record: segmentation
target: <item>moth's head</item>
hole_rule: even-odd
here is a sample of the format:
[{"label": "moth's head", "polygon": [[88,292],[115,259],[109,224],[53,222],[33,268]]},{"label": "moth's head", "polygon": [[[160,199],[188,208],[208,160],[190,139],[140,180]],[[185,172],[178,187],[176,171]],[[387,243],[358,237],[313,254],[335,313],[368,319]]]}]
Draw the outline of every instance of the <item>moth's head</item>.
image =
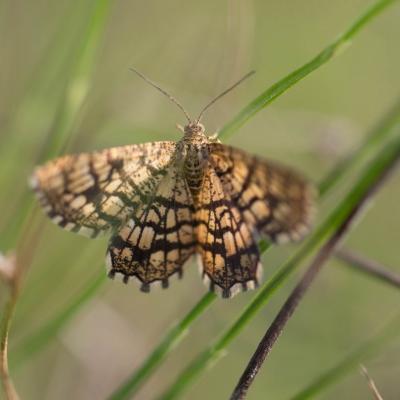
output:
[{"label": "moth's head", "polygon": [[197,121],[193,121],[195,122],[190,122],[185,126],[183,131],[185,135],[191,135],[205,132],[205,128],[204,125]]},{"label": "moth's head", "polygon": [[178,124],[176,126],[180,132],[181,131],[185,136],[190,136],[198,134],[204,134],[205,132],[205,128],[203,124],[196,120],[197,121],[189,121],[189,123],[183,127],[182,125]]}]

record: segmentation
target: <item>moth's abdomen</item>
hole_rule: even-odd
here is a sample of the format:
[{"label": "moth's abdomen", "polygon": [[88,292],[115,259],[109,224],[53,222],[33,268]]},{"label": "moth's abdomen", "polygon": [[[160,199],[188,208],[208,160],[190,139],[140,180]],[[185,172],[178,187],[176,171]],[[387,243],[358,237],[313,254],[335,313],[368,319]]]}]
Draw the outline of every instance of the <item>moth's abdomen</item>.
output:
[{"label": "moth's abdomen", "polygon": [[202,178],[203,174],[201,169],[198,165],[189,163],[185,163],[184,169],[185,177],[188,183],[188,185],[192,193],[193,194],[197,194],[199,191],[201,187]]}]

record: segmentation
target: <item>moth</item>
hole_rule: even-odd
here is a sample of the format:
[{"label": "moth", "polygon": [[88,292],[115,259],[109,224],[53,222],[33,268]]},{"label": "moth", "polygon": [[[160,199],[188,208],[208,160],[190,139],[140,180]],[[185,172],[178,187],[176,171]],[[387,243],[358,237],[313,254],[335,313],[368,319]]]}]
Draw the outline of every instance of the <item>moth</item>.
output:
[{"label": "moth", "polygon": [[182,129],[184,135],[179,142],[163,141],[117,147],[89,153],[63,156],[36,168],[30,181],[44,210],[53,222],[65,229],[93,238],[105,234],[111,235],[106,254],[106,262],[109,277],[121,276],[124,283],[132,279],[139,281],[142,291],[148,292],[153,284],[168,288],[170,276],[182,276],[184,264],[196,254],[203,279],[210,289],[226,299],[239,292],[255,288],[260,282],[262,270],[257,242],[263,237],[274,243],[281,243],[300,240],[310,229],[315,193],[314,187],[299,174],[291,169],[249,154],[240,149],[226,145],[207,135],[200,121],[205,109],[241,82],[247,75],[208,104],[196,119],[192,119],[176,99],[134,69],[144,79],[165,94],[183,110],[189,122]]}]

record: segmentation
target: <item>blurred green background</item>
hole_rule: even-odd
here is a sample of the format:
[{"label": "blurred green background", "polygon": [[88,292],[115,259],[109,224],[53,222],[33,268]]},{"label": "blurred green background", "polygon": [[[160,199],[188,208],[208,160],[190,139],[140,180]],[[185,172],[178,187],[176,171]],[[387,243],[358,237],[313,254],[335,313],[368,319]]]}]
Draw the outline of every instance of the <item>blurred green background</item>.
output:
[{"label": "blurred green background", "polygon": [[[0,251],[16,248],[16,237],[25,215],[30,215],[24,229],[36,228],[17,245],[30,264],[11,333],[10,356],[14,382],[23,399],[104,399],[142,362],[172,324],[180,319],[206,292],[194,263],[187,266],[183,280],[174,282],[168,290],[143,294],[135,286],[105,279],[97,293],[41,351],[30,358],[17,350],[41,324],[53,317],[89,284],[105,274],[103,260],[108,238],[93,241],[58,229],[36,207],[31,215],[29,209],[34,197],[27,189],[27,177],[35,164],[60,153],[88,151],[111,146],[157,140],[178,140],[180,135],[174,124],[186,122],[179,109],[128,70],[133,65],[172,93],[194,115],[213,97],[252,68],[257,74],[210,109],[202,121],[211,135],[259,93],[318,53],[351,23],[365,8],[365,0],[219,1],[102,1],[56,2],[47,0],[25,1],[0,1]],[[265,157],[277,159],[298,169],[317,182],[340,158],[355,148],[400,95],[400,6],[391,7],[362,31],[351,48],[303,81],[246,124],[230,139],[230,143]],[[399,308],[399,292],[331,260],[288,325],[249,393],[249,399],[287,399],[377,331]],[[367,215],[346,240],[346,245],[399,270],[398,244],[400,237],[400,176],[396,174],[379,194]],[[227,398],[270,321],[287,296],[296,276],[289,285],[284,286],[230,347],[227,357],[206,372],[184,397],[190,399],[222,399]],[[190,334],[138,394],[137,399],[149,399],[161,392],[193,357],[227,327],[254,295],[248,292],[228,301],[219,300],[196,322]],[[400,341],[392,343],[366,365],[386,400],[400,398]],[[365,399],[371,397],[364,378],[356,371],[321,395],[321,399]],[[269,277],[295,246],[274,247],[263,259],[264,277]],[[325,200],[319,212],[323,216],[337,201],[340,190]],[[3,305],[7,295],[6,286],[0,283],[0,301]]]}]

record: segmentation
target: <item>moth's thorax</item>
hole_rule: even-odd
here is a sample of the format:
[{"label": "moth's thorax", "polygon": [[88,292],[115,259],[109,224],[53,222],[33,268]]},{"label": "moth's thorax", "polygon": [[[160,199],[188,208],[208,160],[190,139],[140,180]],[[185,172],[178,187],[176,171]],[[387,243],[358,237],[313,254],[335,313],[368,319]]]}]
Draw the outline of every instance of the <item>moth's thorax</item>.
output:
[{"label": "moth's thorax", "polygon": [[187,144],[198,145],[204,145],[208,143],[209,141],[206,135],[205,134],[205,129],[203,125],[201,123],[197,122],[190,122],[189,124],[184,127],[184,136],[182,140]]},{"label": "moth's thorax", "polygon": [[196,196],[200,190],[206,165],[208,161],[208,148],[209,140],[205,133],[205,129],[203,125],[197,122],[192,122],[184,127],[184,136],[181,141],[184,155],[184,161],[183,165],[185,177],[188,183],[190,189],[193,195]]}]

